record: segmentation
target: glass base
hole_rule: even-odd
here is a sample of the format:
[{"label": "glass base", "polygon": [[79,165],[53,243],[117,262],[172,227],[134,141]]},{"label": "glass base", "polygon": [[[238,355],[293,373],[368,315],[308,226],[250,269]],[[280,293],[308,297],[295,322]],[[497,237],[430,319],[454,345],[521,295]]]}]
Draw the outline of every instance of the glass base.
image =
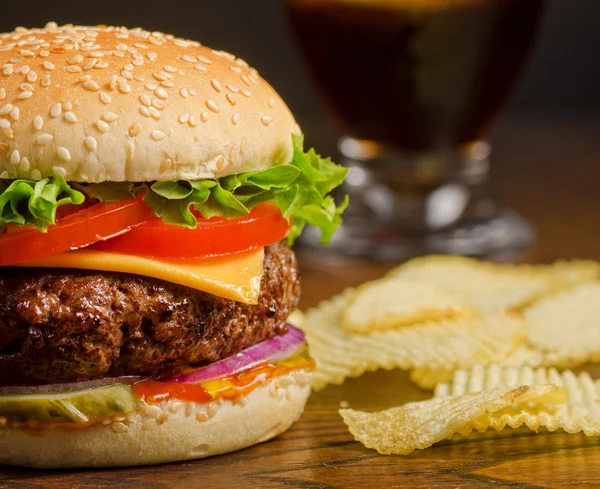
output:
[{"label": "glass base", "polygon": [[357,226],[349,220],[343,223],[330,244],[318,245],[319,233],[312,228],[307,228],[300,242],[300,246],[305,250],[319,255],[328,261],[332,259],[345,257],[373,259],[379,261],[397,262],[429,254],[454,254],[474,257],[501,262],[518,261],[525,256],[534,238],[534,233],[530,225],[522,218],[508,209],[486,221],[467,223],[442,231],[433,232],[420,236],[411,236],[388,229],[372,227],[368,229],[361,225]]},{"label": "glass base", "polygon": [[318,245],[319,233],[309,227],[300,240],[300,245],[326,258],[340,257],[367,258],[382,261],[399,261],[427,254],[457,254],[501,261],[517,260],[525,254],[534,239],[534,232],[530,225],[515,213],[506,209],[491,198],[487,191],[487,177],[490,165],[490,147],[485,141],[476,141],[455,151],[441,151],[425,153],[391,153],[381,149],[375,143],[346,138],[340,140],[341,162],[351,170],[339,193],[350,195],[350,205],[344,215],[344,221],[329,245]]}]

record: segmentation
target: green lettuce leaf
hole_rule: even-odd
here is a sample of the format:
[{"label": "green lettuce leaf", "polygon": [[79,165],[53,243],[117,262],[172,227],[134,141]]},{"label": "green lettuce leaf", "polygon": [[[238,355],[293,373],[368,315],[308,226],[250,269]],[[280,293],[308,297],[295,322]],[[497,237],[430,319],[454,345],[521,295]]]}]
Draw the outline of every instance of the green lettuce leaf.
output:
[{"label": "green lettuce leaf", "polygon": [[347,198],[337,207],[330,192],[341,184],[348,173],[348,169],[335,164],[328,158],[322,158],[312,149],[305,153],[303,149],[303,137],[293,135],[294,154],[290,164],[281,165],[262,171],[245,173],[223,177],[217,180],[182,180],[144,183],[110,182],[95,184],[67,184],[61,176],[36,182],[27,180],[0,181],[0,229],[9,223],[34,226],[43,231],[55,221],[56,208],[65,204],[81,204],[86,196],[106,203],[131,199],[145,192],[144,200],[153,210],[154,214],[170,224],[191,228],[197,227],[197,220],[193,210],[205,218],[218,217],[233,218],[247,215],[253,207],[265,202],[271,202],[278,206],[285,218],[292,221],[292,229],[288,238],[291,245],[307,224],[321,229],[321,243],[328,243],[341,221],[341,215],[348,203]]},{"label": "green lettuce leaf", "polygon": [[22,179],[10,181],[0,181],[0,230],[10,223],[33,226],[44,232],[55,222],[57,208],[62,205],[69,204],[80,205],[86,200],[84,194],[70,187],[63,177],[59,176],[52,179],[45,179],[38,181],[34,181]]}]

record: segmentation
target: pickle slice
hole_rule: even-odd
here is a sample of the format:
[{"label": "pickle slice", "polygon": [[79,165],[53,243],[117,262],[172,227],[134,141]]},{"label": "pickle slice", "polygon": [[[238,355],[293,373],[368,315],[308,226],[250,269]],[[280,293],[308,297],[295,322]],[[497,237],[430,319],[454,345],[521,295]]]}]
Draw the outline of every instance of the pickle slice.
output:
[{"label": "pickle slice", "polygon": [[133,396],[130,385],[120,384],[115,384],[104,387],[80,391],[51,394],[0,396],[0,417],[6,417],[9,421],[51,423],[85,423],[96,418],[127,413],[137,408],[137,402]]}]

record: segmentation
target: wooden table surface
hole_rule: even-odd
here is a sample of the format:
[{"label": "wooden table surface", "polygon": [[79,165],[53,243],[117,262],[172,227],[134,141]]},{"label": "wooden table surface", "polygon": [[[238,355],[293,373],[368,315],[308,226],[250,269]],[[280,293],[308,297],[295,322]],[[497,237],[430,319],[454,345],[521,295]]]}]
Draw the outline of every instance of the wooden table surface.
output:
[{"label": "wooden table surface", "polygon": [[[381,456],[353,441],[337,412],[340,401],[345,400],[354,408],[381,409],[430,396],[409,383],[407,373],[400,371],[381,371],[350,380],[342,386],[330,387],[312,396],[301,420],[289,431],[273,441],[235,453],[199,461],[141,468],[83,471],[42,471],[0,468],[0,487],[13,488],[45,487],[64,488],[128,487],[145,488],[228,488],[241,487],[290,488],[369,488],[374,487],[403,488],[561,488],[600,487],[600,444],[596,438],[561,433],[534,435],[526,431],[518,436],[444,444],[406,456]],[[536,224],[538,239],[528,259],[534,263],[564,258],[600,258],[600,120],[581,119],[563,120],[520,119],[505,121],[497,132],[492,186],[497,195]],[[350,285],[380,276],[388,266],[353,262],[340,266],[303,268],[303,306],[310,306]]]}]

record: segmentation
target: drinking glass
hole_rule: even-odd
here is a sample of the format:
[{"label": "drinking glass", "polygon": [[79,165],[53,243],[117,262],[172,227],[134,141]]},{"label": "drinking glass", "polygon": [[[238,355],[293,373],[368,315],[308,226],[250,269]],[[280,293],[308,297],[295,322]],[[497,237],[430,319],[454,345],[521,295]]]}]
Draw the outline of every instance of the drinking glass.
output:
[{"label": "drinking glass", "polygon": [[[397,260],[428,253],[445,253],[497,258],[518,254],[528,247],[534,236],[530,225],[519,216],[490,197],[487,186],[491,152],[490,133],[494,120],[508,97],[533,43],[545,0],[285,0],[286,9],[309,70],[327,109],[343,134],[338,143],[342,163],[352,169],[340,193],[349,193],[351,201],[342,226],[327,249],[336,253],[387,260]],[[317,242],[318,236],[306,233],[305,244]]]}]

